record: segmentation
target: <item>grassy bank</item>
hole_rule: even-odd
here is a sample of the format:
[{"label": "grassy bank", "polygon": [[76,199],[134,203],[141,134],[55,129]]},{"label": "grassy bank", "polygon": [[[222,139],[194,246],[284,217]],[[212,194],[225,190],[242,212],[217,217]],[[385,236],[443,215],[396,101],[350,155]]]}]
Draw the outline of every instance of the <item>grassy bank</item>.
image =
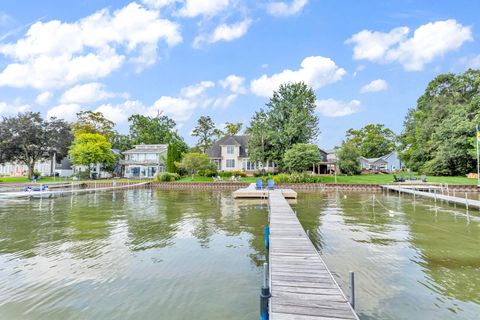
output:
[{"label": "grassy bank", "polygon": [[[349,176],[337,176],[337,183],[342,184],[386,184],[393,183],[393,174],[361,174],[363,175]],[[461,176],[451,177],[427,176],[427,182],[434,183],[461,184],[477,184],[477,180]],[[191,176],[185,176],[175,182],[190,183],[214,183],[213,178],[207,177],[196,176],[192,178]],[[0,183],[31,183],[31,181],[25,177],[0,177]],[[88,180],[86,181],[111,182],[122,182],[127,181],[134,182],[152,181],[150,180],[106,179],[108,180]],[[37,182],[41,183],[64,182],[63,178],[45,177],[41,177],[43,178]],[[335,176],[322,176],[320,181],[323,183],[335,183]],[[253,177],[244,177],[239,181],[249,183],[254,183],[257,178]],[[231,178],[224,178],[223,182],[228,182]],[[401,173],[395,176],[400,177]],[[76,184],[81,181],[75,181]],[[71,179],[66,182],[71,182]]]},{"label": "grassy bank", "polygon": [[[363,175],[347,176],[337,176],[337,183],[342,184],[386,184],[393,183],[393,174],[361,174]],[[427,182],[434,183],[461,184],[477,184],[477,179],[470,179],[466,177],[459,176],[449,177],[431,176],[427,176]],[[191,176],[186,176],[176,182],[188,183],[211,182],[213,183],[213,179],[209,177],[204,177],[196,176],[192,178]],[[335,183],[335,176],[321,176],[321,183]],[[257,178],[253,177],[243,177],[240,182],[254,183]],[[228,177],[222,181],[230,181]],[[396,174],[397,177],[401,177],[401,174]],[[408,178],[410,176],[405,174]],[[416,175],[414,176],[418,177],[420,176]]]}]

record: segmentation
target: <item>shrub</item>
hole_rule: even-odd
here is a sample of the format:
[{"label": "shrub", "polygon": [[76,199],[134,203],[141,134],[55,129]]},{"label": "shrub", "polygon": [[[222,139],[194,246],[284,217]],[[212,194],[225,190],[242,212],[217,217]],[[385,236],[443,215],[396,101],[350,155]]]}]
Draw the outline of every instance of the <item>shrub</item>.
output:
[{"label": "shrub", "polygon": [[238,177],[238,176],[242,177],[246,177],[247,175],[247,173],[242,171],[221,171],[218,175],[222,177],[227,178],[234,176]]},{"label": "shrub", "polygon": [[90,175],[88,171],[79,171],[74,174],[74,177],[78,178],[80,180],[86,180],[90,178]]},{"label": "shrub", "polygon": [[253,174],[254,177],[261,177],[262,175],[262,171],[258,170],[259,171],[254,171]]},{"label": "shrub", "polygon": [[197,175],[205,177],[213,177],[217,175],[217,170],[213,168],[208,168],[210,169],[203,169],[198,171],[197,174]]},{"label": "shrub", "polygon": [[35,179],[37,179],[41,177],[41,173],[40,171],[35,169],[33,172],[33,175]]},{"label": "shrub", "polygon": [[322,182],[322,178],[320,176],[310,175],[306,173],[293,173],[291,174],[279,174],[274,177],[274,181],[277,183],[318,183]]},{"label": "shrub", "polygon": [[155,177],[156,181],[163,182],[168,182],[175,181],[180,179],[180,175],[176,173],[172,173],[164,172],[165,173],[161,173]]}]

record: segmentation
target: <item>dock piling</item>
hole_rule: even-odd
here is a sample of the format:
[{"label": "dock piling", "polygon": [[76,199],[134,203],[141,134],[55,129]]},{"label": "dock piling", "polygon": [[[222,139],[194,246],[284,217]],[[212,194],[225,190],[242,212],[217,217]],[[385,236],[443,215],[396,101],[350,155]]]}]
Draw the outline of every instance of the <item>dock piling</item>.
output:
[{"label": "dock piling", "polygon": [[268,304],[270,296],[270,289],[268,283],[268,263],[264,263],[263,268],[263,284],[261,289],[260,300],[260,310],[261,320],[266,320],[269,318],[268,311],[269,307]]},{"label": "dock piling", "polygon": [[352,271],[349,272],[350,289],[350,293],[349,302],[353,309],[355,309],[355,273]]}]

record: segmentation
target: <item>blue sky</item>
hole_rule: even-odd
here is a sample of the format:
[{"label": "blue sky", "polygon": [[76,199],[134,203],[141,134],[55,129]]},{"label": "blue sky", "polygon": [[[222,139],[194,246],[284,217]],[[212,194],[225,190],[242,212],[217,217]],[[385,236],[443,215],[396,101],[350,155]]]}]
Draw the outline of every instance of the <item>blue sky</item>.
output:
[{"label": "blue sky", "polygon": [[248,122],[255,111],[263,107],[273,89],[283,82],[303,80],[315,89],[321,134],[317,142],[324,149],[340,144],[348,128],[359,128],[368,123],[382,123],[399,133],[407,110],[413,106],[429,81],[438,74],[448,72],[463,72],[467,67],[480,68],[480,56],[478,16],[480,1],[351,1],[297,0],[279,1],[202,0],[76,1],[20,1],[2,1],[0,5],[0,115],[8,116],[20,111],[39,111],[45,116],[56,116],[72,121],[79,110],[98,110],[117,123],[117,130],[127,132],[129,115],[135,113],[150,115],[167,114],[177,121],[179,131],[190,145],[196,141],[188,135],[200,115],[210,115],[220,127],[224,122]]}]

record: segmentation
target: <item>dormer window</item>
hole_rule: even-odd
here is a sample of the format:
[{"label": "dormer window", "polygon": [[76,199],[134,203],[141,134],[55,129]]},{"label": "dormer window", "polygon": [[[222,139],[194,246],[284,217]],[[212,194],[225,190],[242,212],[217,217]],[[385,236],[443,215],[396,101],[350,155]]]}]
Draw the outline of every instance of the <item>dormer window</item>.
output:
[{"label": "dormer window", "polygon": [[227,148],[227,154],[232,155],[234,154],[234,146],[232,145],[228,145]]}]

